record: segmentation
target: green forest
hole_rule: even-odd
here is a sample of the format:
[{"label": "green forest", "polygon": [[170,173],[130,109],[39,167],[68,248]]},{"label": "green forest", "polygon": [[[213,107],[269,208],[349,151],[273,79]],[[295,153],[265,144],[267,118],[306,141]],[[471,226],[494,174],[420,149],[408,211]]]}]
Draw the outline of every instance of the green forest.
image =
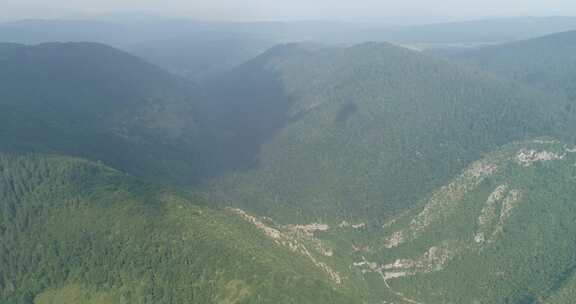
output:
[{"label": "green forest", "polygon": [[[576,296],[576,54],[576,31],[558,32],[572,28],[573,19],[551,18],[426,25],[370,32],[340,24],[342,35],[322,36],[331,25],[192,23],[181,21],[131,24],[39,21],[0,25],[0,303],[5,304],[470,304],[570,304]],[[327,40],[350,42],[333,46]]]}]

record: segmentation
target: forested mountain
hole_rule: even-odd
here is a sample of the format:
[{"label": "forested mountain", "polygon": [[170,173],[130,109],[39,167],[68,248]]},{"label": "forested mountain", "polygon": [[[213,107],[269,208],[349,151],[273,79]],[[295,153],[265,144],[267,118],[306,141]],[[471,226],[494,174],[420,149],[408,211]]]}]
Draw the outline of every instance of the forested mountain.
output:
[{"label": "forested mountain", "polygon": [[51,43],[34,46],[11,44],[0,44],[0,133],[2,137],[0,147],[1,151],[48,151],[85,157],[103,162],[134,174],[150,177],[161,174],[168,179],[194,175],[200,168],[190,166],[189,162],[195,154],[192,148],[196,132],[195,117],[192,105],[190,89],[173,76],[133,56],[107,46],[93,43]]},{"label": "forested mountain", "polygon": [[[252,223],[249,215],[233,210],[220,210],[208,208],[208,203],[201,198],[184,196],[139,181],[120,172],[101,165],[78,159],[49,155],[28,154],[17,156],[3,153],[0,157],[0,293],[0,302],[7,304],[46,304],[197,303],[361,303],[356,292],[329,275],[327,266],[322,267],[313,256],[317,252],[311,249],[305,253],[291,250],[270,238]],[[302,251],[308,248],[293,239],[293,244]]]},{"label": "forested mountain", "polygon": [[83,42],[88,41],[106,44],[132,53],[169,71],[195,80],[223,69],[237,65],[257,55],[274,45],[276,39],[268,32],[269,23],[256,24],[248,23],[244,25],[233,23],[207,23],[176,19],[144,19],[130,21],[108,20],[95,21],[81,20],[26,20],[0,24],[0,42],[6,42],[26,44],[36,44],[52,42]]},{"label": "forested mountain", "polygon": [[548,138],[512,143],[494,151],[472,164],[444,186],[438,188],[417,207],[379,227],[374,227],[382,237],[358,255],[357,267],[383,279],[389,292],[400,298],[398,303],[569,303],[573,302],[576,239],[574,233],[576,226],[576,166],[576,147]]},{"label": "forested mountain", "polygon": [[[297,33],[279,24],[205,24],[171,20],[150,33],[153,37],[181,25],[180,34],[195,28],[196,41],[167,36],[164,46],[142,43],[140,51],[164,67],[203,70],[202,81],[195,84],[129,53],[99,43],[0,44],[0,303],[16,304],[185,303],[246,304],[250,303],[411,304],[569,304],[576,293],[575,261],[576,121],[571,69],[573,32],[463,53],[448,59],[384,43],[366,43],[346,48],[309,43],[281,44],[234,68],[226,69],[260,51],[269,40],[250,40],[255,36]],[[99,24],[72,26],[61,27],[82,38],[83,26],[99,28],[97,37],[121,37],[128,32],[101,29]],[[221,34],[233,26],[241,33]]]},{"label": "forested mountain", "polygon": [[547,135],[570,136],[573,117],[565,112],[566,100],[545,95],[510,81],[503,81],[490,74],[388,44],[371,43],[348,48],[324,48],[316,46],[288,45],[278,47],[217,79],[207,88],[201,101],[209,104],[200,107],[203,120],[212,121],[213,132],[230,136],[222,143],[220,160],[254,165],[241,172],[231,174],[213,183],[220,198],[260,214],[289,221],[339,221],[343,219],[380,219],[411,206],[482,155],[500,145],[530,136]]},{"label": "forested mountain", "polygon": [[[576,101],[576,31],[569,31],[539,38],[484,48],[458,54],[456,58],[502,75],[530,85],[536,86],[549,92],[559,93],[564,95],[572,101]],[[567,110],[573,111],[571,107]]]},{"label": "forested mountain", "polygon": [[343,22],[321,21],[265,22],[202,22],[193,20],[155,17],[129,18],[102,18],[98,20],[23,20],[14,22],[0,23],[0,42],[35,44],[50,42],[77,42],[90,41],[108,44],[133,53],[168,70],[196,79],[231,66],[240,64],[277,43],[298,42],[315,42],[336,45],[350,45],[371,41],[383,42],[387,41],[423,49],[434,48],[459,48],[507,42],[522,39],[527,39],[563,31],[576,30],[576,18],[568,17],[550,17],[542,18],[530,17],[493,19],[446,23],[415,25],[394,25],[384,22]]}]

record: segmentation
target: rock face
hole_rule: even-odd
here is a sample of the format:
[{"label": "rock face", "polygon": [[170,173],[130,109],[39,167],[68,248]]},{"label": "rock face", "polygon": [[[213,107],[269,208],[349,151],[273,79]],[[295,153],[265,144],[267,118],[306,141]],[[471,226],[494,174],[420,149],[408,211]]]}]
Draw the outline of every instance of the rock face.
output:
[{"label": "rock face", "polygon": [[[385,235],[372,252],[362,252],[360,260],[350,266],[366,274],[377,274],[382,278],[392,295],[402,295],[401,303],[504,303],[504,298],[516,303],[527,296],[543,299],[556,291],[550,284],[556,280],[565,280],[563,273],[572,271],[574,262],[569,252],[576,249],[576,240],[571,231],[575,231],[576,189],[576,154],[571,146],[556,141],[539,139],[531,141],[514,143],[503,147],[473,164],[451,182],[434,193],[417,208],[400,216],[382,227]],[[525,294],[515,286],[531,286],[531,294]],[[545,277],[536,278],[528,272],[542,273]]]},{"label": "rock face", "polygon": [[565,156],[565,154],[558,154],[553,152],[547,151],[525,150],[520,150],[517,155],[517,161],[522,165],[527,167],[532,165],[537,162],[557,160],[562,160]]},{"label": "rock face", "polygon": [[332,257],[334,252],[327,247],[323,242],[315,238],[313,233],[316,231],[328,231],[329,225],[315,223],[307,225],[288,225],[276,228],[270,226],[274,224],[265,224],[261,219],[256,216],[249,214],[242,209],[228,209],[237,214],[258,228],[278,245],[286,248],[293,252],[301,255],[309,259],[316,267],[325,272],[331,281],[339,285],[343,283],[343,279],[339,273],[326,263],[320,261],[317,256]]},{"label": "rock face", "polygon": [[[502,304],[504,298],[515,303],[527,297],[545,299],[554,295],[553,282],[565,279],[565,273],[570,273],[575,266],[570,252],[576,251],[576,238],[572,232],[576,230],[576,154],[574,147],[555,140],[540,139],[508,144],[472,164],[448,183],[432,193],[416,207],[382,225],[376,226],[361,222],[342,221],[332,225],[321,223],[284,225],[275,223],[269,218],[258,217],[238,209],[232,211],[254,225],[279,246],[308,259],[337,286],[343,288],[359,282],[367,285],[371,296],[378,290],[378,300],[387,303],[413,304],[476,303]],[[531,290],[528,295],[516,286],[528,286]],[[369,239],[363,241],[356,237],[370,235]],[[542,278],[532,273],[543,273]],[[342,268],[342,263],[347,263],[346,268]]]}]

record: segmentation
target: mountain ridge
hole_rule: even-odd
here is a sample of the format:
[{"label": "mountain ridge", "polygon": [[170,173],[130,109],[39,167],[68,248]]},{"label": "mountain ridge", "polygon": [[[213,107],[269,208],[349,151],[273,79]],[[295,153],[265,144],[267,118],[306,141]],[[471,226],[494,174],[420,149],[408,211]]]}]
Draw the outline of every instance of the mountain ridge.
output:
[{"label": "mountain ridge", "polygon": [[[238,106],[244,111],[232,111],[239,123],[217,127],[223,132],[245,133],[254,136],[253,127],[274,131],[275,136],[258,139],[246,161],[257,161],[253,168],[231,175],[212,191],[222,194],[222,199],[231,201],[258,214],[275,217],[270,206],[278,206],[284,215],[295,206],[295,213],[309,221],[317,217],[324,220],[339,218],[338,213],[364,217],[391,212],[382,210],[382,203],[396,211],[403,209],[399,205],[417,201],[420,195],[432,190],[431,180],[449,178],[483,153],[515,139],[560,133],[569,137],[562,124],[571,124],[572,119],[562,111],[566,101],[485,72],[388,44],[370,43],[348,48],[322,48],[311,50],[293,45],[276,48],[230,74],[232,86],[214,85],[217,91],[230,93],[230,99],[215,98],[216,102],[211,104],[218,112]],[[283,113],[275,113],[273,123],[261,125],[255,117],[260,116],[274,103],[284,108]],[[280,97],[267,98],[267,89],[277,94],[280,88]],[[238,143],[224,151],[237,151],[243,147]],[[410,157],[406,155],[417,151],[421,154]],[[244,110],[244,104],[253,107]]]},{"label": "mountain ridge", "polygon": [[563,95],[572,101],[576,98],[576,90],[572,85],[574,77],[573,68],[576,62],[576,58],[573,54],[576,47],[576,31],[567,31],[537,38],[478,49],[457,54],[454,58],[468,64],[473,64],[482,68],[544,90],[551,93]]},{"label": "mountain ridge", "polygon": [[199,206],[207,204],[197,197],[187,197],[160,187],[144,183],[125,174],[96,163],[74,158],[50,155],[33,154],[16,156],[3,153],[0,157],[0,183],[7,186],[0,189],[0,235],[3,241],[0,247],[0,297],[3,303],[77,303],[100,297],[111,303],[140,302],[193,303],[269,303],[316,303],[320,300],[329,303],[359,303],[350,296],[355,293],[343,287],[336,288],[322,268],[318,268],[306,256],[292,253],[275,244],[248,222],[233,212]]}]

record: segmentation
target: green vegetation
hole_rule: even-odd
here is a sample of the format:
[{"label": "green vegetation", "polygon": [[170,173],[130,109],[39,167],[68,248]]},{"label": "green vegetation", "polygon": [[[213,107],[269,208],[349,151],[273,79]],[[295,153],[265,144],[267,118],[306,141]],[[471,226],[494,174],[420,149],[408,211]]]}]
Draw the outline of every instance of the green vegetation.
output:
[{"label": "green vegetation", "polygon": [[[0,284],[0,302],[9,304],[194,303],[236,304],[269,303],[362,303],[569,304],[576,293],[576,172],[575,121],[570,66],[560,60],[571,57],[571,32],[530,42],[515,43],[517,51],[536,43],[542,46],[515,56],[507,53],[511,45],[477,51],[491,58],[471,67],[388,44],[369,43],[344,49],[302,44],[280,45],[246,63],[194,87],[144,61],[104,45],[88,43],[53,43],[34,46],[0,44]],[[554,50],[559,53],[533,61],[535,54]],[[466,54],[465,62],[477,55]]]},{"label": "green vegetation", "polygon": [[370,261],[377,262],[391,289],[419,302],[428,303],[546,303],[570,303],[569,296],[573,286],[572,279],[575,267],[576,239],[574,233],[576,226],[576,166],[576,148],[559,142],[545,139],[508,145],[490,154],[472,165],[450,183],[439,189],[418,207],[396,219],[381,230],[385,237],[373,244]]},{"label": "green vegetation", "polygon": [[109,168],[81,160],[62,157],[37,155],[21,156],[1,155],[0,160],[0,272],[0,302],[9,304],[86,303],[92,304],[107,303],[359,303],[348,294],[353,293],[345,288],[336,289],[323,272],[316,267],[306,258],[276,245],[248,222],[228,211],[198,207],[192,203],[206,204],[201,200],[185,198],[139,181]]},{"label": "green vegetation", "polygon": [[573,104],[576,99],[576,87],[575,83],[576,75],[576,31],[569,31],[539,38],[489,47],[459,54],[457,58],[476,65],[500,75],[543,89],[547,91],[565,96],[571,101],[566,107],[567,111],[572,112],[576,111]]},{"label": "green vegetation", "polygon": [[245,149],[251,151],[239,163],[257,162],[253,167],[227,176],[213,183],[213,193],[220,194],[219,198],[246,209],[287,222],[323,220],[336,223],[344,219],[381,220],[413,205],[486,152],[511,141],[533,136],[550,135],[570,137],[574,116],[564,112],[566,101],[508,81],[502,81],[490,74],[387,44],[365,44],[359,46],[341,49],[288,45],[278,47],[216,80],[209,92],[209,109],[200,111],[205,119],[222,122],[214,128],[221,134],[231,134],[232,141],[225,141],[222,159],[238,158]]},{"label": "green vegetation", "polygon": [[77,156],[103,162],[115,168],[143,177],[164,183],[193,179],[203,172],[202,162],[192,162],[198,155],[195,142],[197,130],[190,90],[175,77],[133,56],[107,46],[93,43],[51,43],[34,46],[11,44],[0,44],[0,121],[0,151],[19,152],[46,152]]}]

